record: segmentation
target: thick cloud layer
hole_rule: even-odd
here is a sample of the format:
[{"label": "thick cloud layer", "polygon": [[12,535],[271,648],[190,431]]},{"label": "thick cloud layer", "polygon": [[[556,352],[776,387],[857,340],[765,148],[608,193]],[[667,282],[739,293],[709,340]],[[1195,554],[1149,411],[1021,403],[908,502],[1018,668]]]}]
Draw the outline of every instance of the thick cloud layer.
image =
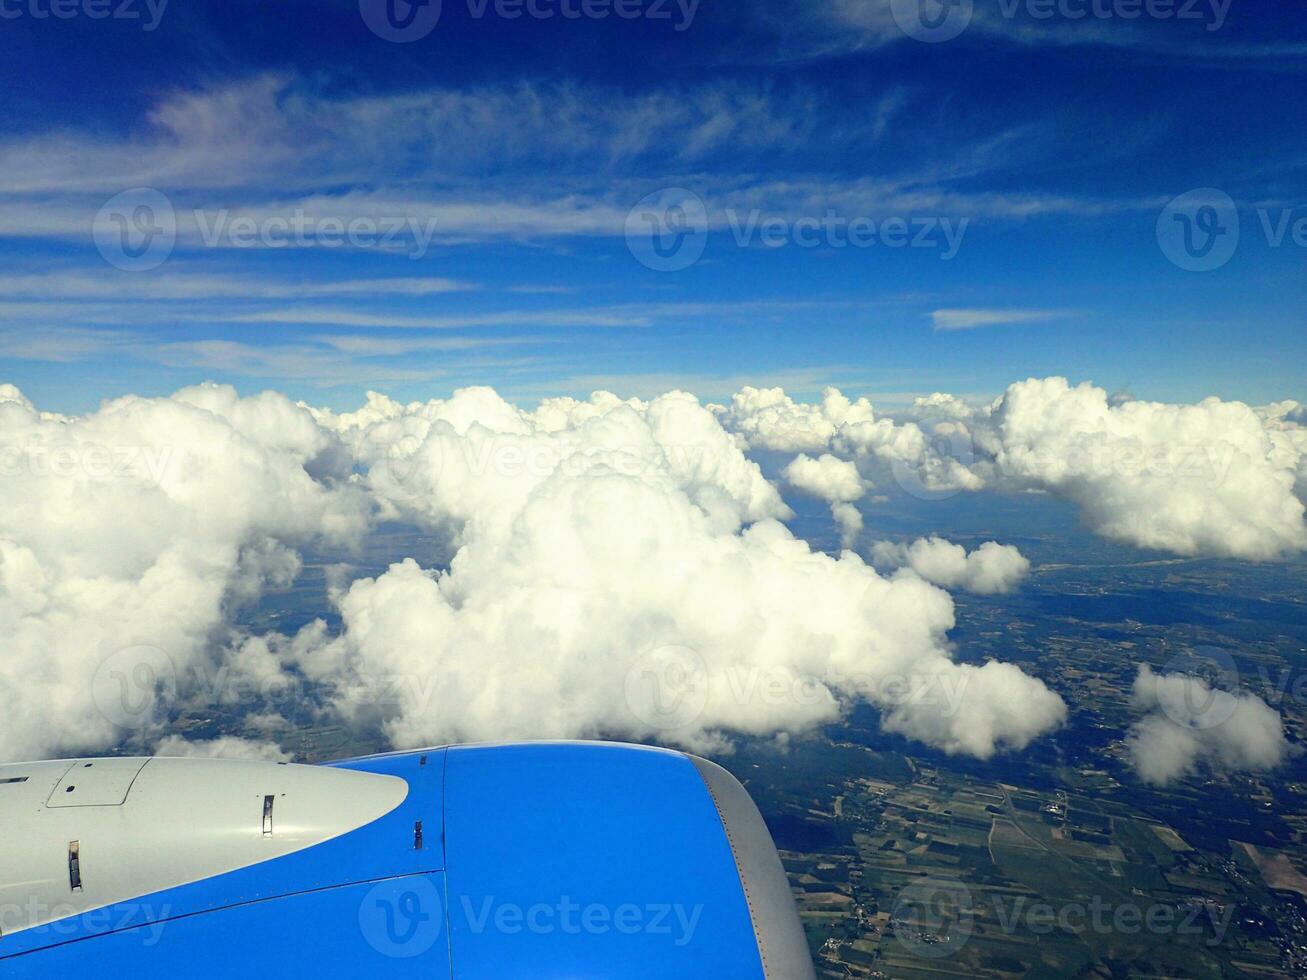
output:
[{"label": "thick cloud layer", "polygon": [[931,583],[950,589],[961,589],[980,594],[996,594],[1010,592],[1029,573],[1030,563],[1015,547],[987,541],[969,553],[962,546],[937,537],[919,539],[908,544],[883,541],[875,543],[870,551],[876,568],[887,569],[903,568]]},{"label": "thick cloud layer", "polygon": [[1292,752],[1292,746],[1285,737],[1280,714],[1255,695],[1231,693],[1210,687],[1201,677],[1182,674],[1157,674],[1146,664],[1141,666],[1133,688],[1133,705],[1148,714],[1133,726],[1126,743],[1130,758],[1141,779],[1156,785],[1168,784],[1195,772],[1201,764],[1218,771],[1260,771],[1276,767]]},{"label": "thick cloud layer", "polygon": [[203,671],[234,606],[258,593],[267,581],[287,582],[299,570],[294,545],[316,539],[343,545],[355,540],[366,525],[368,505],[364,495],[323,471],[316,480],[309,471],[324,466],[334,440],[305,412],[277,394],[241,399],[230,389],[204,385],[158,399],[127,397],[106,403],[99,411],[72,420],[39,413],[11,387],[0,402],[0,628],[5,639],[0,661],[0,756],[11,759],[111,748],[130,733],[145,733],[163,717],[164,701],[184,696],[187,672]]},{"label": "thick cloud layer", "polygon": [[[356,412],[339,414],[207,384],[164,398],[123,397],[77,419],[39,411],[14,387],[0,386],[0,625],[8,639],[0,665],[0,754],[13,759],[154,742],[177,705],[215,697],[215,683],[272,692],[307,679],[327,712],[387,732],[398,745],[461,738],[614,735],[720,748],[731,735],[799,732],[835,718],[855,698],[879,705],[886,727],[947,750],[984,757],[1051,731],[1066,714],[1061,698],[1011,664],[960,665],[948,640],[954,607],[943,587],[1002,592],[1026,574],[1025,559],[992,541],[970,553],[937,538],[874,549],[888,577],[849,551],[837,557],[815,552],[780,524],[791,512],[743,449],[749,445],[804,454],[784,468],[787,485],[829,501],[850,542],[862,519],[853,505],[886,480],[924,496],[980,488],[1051,491],[1076,501],[1101,534],[1175,551],[1264,557],[1304,548],[1302,493],[1307,442],[1294,402],[1259,409],[1213,400],[1185,407],[1109,399],[1101,389],[1050,379],[1018,383],[986,409],[937,393],[892,420],[829,389],[818,406],[798,404],[778,390],[745,389],[726,406],[706,407],[682,392],[643,401],[599,393],[585,401],[552,398],[525,412],[488,389],[464,389],[448,399],[405,405],[375,394]],[[414,522],[444,541],[449,568],[423,569],[410,560],[333,592],[343,623],[338,634],[319,622],[292,636],[247,636],[234,628],[241,605],[298,575],[300,547],[313,542],[345,559],[376,519]],[[1189,760],[1266,758],[1199,738]],[[1165,731],[1172,744],[1193,744],[1193,734]],[[1139,729],[1161,740],[1157,720]],[[247,705],[267,721],[267,704]]]},{"label": "thick cloud layer", "polygon": [[1210,398],[1192,406],[1130,400],[1113,406],[1103,390],[1087,384],[1072,387],[1062,378],[1015,383],[994,406],[985,426],[977,429],[977,445],[1000,479],[1014,485],[1053,491],[1076,502],[1092,527],[1106,537],[1186,555],[1207,554],[1262,559],[1307,548],[1303,502],[1294,494],[1295,474],[1305,448],[1301,430],[1276,430],[1246,404]]},{"label": "thick cloud layer", "polygon": [[460,547],[446,573],[403,562],[379,577],[356,582],[339,599],[344,633],[301,648],[297,665],[312,677],[337,685],[336,709],[350,718],[382,725],[396,743],[414,744],[448,739],[608,735],[665,739],[701,749],[720,748],[731,733],[797,732],[835,718],[848,700],[865,697],[885,709],[887,727],[946,749],[985,757],[1004,746],[1019,747],[1062,722],[1065,706],[1043,684],[1006,665],[959,666],[944,639],[954,617],[948,595],[918,579],[884,579],[855,555],[816,554],[775,519],[789,513],[776,493],[708,410],[687,394],[671,393],[645,403],[596,394],[589,402],[550,400],[534,412],[518,411],[486,389],[469,389],[446,401],[407,406],[376,399],[354,416],[319,415],[365,460],[370,488],[396,513],[448,531]]},{"label": "thick cloud layer", "polygon": [[[466,389],[447,400],[405,405],[374,395],[359,411],[342,415],[295,405],[273,393],[241,399],[229,388],[202,385],[162,399],[122,398],[78,419],[40,413],[13,387],[0,390],[4,513],[0,521],[0,624],[10,639],[0,666],[1,751],[9,759],[155,743],[178,705],[216,703],[248,709],[247,729],[276,733],[264,699],[246,697],[308,682],[328,714],[383,730],[399,745],[460,739],[614,734],[720,748],[731,735],[797,732],[836,718],[851,699],[866,698],[883,709],[886,727],[952,751],[984,756],[1024,744],[1061,723],[1066,708],[1042,683],[1005,664],[958,665],[946,639],[954,615],[948,594],[917,578],[884,578],[857,556],[815,553],[780,523],[790,510],[715,414],[689,395],[673,392],[647,402],[598,393],[586,402],[556,398],[523,412],[487,389]],[[298,575],[300,546],[313,541],[345,557],[376,518],[415,522],[444,538],[451,565],[437,572],[408,561],[334,592],[344,624],[338,636],[317,622],[293,636],[243,634],[234,627],[239,606]],[[837,504],[851,503],[863,484],[854,467],[833,458],[812,463],[833,483],[808,483]],[[163,751],[268,753],[261,743],[160,744]],[[868,413],[831,395],[824,412],[865,423]]]},{"label": "thick cloud layer", "polygon": [[1192,406],[1111,398],[1104,389],[1055,377],[1016,382],[989,406],[978,410],[947,394],[920,399],[897,420],[875,418],[870,405],[860,399],[856,413],[838,409],[851,404],[839,391],[827,390],[820,407],[795,403],[778,388],[763,392],[747,389],[720,411],[723,422],[750,446],[829,453],[856,462],[866,479],[886,486],[887,477],[908,493],[925,498],[966,490],[1036,491],[1053,493],[1077,504],[1087,524],[1104,537],[1179,554],[1265,559],[1307,550],[1304,500],[1307,496],[1307,429],[1298,403],[1285,402],[1259,409],[1210,397]]}]

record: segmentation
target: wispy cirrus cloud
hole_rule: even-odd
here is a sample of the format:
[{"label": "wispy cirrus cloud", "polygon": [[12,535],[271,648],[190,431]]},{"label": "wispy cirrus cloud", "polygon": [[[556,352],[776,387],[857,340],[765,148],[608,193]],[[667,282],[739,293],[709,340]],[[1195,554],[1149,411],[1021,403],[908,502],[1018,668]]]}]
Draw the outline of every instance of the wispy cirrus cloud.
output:
[{"label": "wispy cirrus cloud", "polygon": [[580,84],[512,85],[431,89],[367,96],[327,96],[293,74],[265,74],[232,83],[177,92],[162,99],[148,115],[143,135],[111,139],[68,130],[0,143],[0,191],[16,194],[103,192],[137,184],[214,189],[267,185],[286,193],[352,184],[400,183],[521,172],[535,174],[543,163],[558,177],[568,172],[620,174],[653,162],[660,167],[698,168],[721,152],[764,157],[797,152],[811,141],[857,146],[878,138],[884,124],[838,124],[816,90],[792,88],[784,92],[722,82],[669,87],[636,95]]},{"label": "wispy cirrus cloud", "polygon": [[248,276],[177,271],[167,265],[152,275],[124,276],[109,268],[79,268],[52,272],[0,275],[0,304],[17,299],[37,300],[57,296],[64,300],[111,300],[189,301],[207,299],[296,299],[332,296],[385,296],[418,297],[470,291],[480,288],[475,284],[442,277],[382,277],[334,281],[329,279],[279,281]]},{"label": "wispy cirrus cloud", "polygon": [[502,327],[643,327],[670,320],[682,320],[695,317],[718,321],[819,310],[855,310],[875,305],[844,300],[775,301],[755,300],[736,302],[678,302],[622,303],[603,306],[571,307],[552,309],[510,309],[469,313],[377,314],[356,309],[294,306],[233,315],[223,318],[233,323],[263,323],[332,326],[358,328],[435,330]]},{"label": "wispy cirrus cloud", "polygon": [[[973,132],[950,131],[947,141],[918,132],[914,150],[881,151],[889,135],[902,128],[927,126],[911,110],[920,94],[891,83],[873,101],[871,113],[849,114],[821,88],[797,83],[748,86],[722,81],[660,87],[636,95],[579,83],[428,89],[368,96],[329,94],[295,74],[273,74],[167,94],[147,115],[140,130],[118,136],[69,130],[8,138],[0,147],[0,238],[86,240],[89,223],[110,194],[144,185],[167,193],[175,210],[177,248],[250,249],[324,246],[322,230],[361,221],[381,226],[378,248],[400,250],[417,238],[423,246],[548,237],[622,237],[631,207],[651,190],[681,183],[704,197],[711,227],[725,230],[733,213],[867,216],[939,214],[1016,219],[1045,214],[1099,214],[1144,204],[1041,189],[1014,191],[974,186],[974,178],[1035,154],[1053,156],[1061,147],[1039,131],[1053,127],[1038,120]],[[287,228],[308,227],[292,243]]]},{"label": "wispy cirrus cloud", "polygon": [[535,358],[519,353],[512,357],[491,358],[479,356],[497,350],[529,351],[568,342],[558,337],[443,337],[415,336],[400,338],[348,335],[325,335],[256,342],[209,337],[165,341],[143,330],[42,326],[38,328],[0,327],[0,359],[64,364],[108,358],[132,360],[151,365],[249,377],[290,379],[322,387],[350,384],[383,384],[431,380],[482,369],[531,363]]},{"label": "wispy cirrus cloud", "polygon": [[990,326],[1005,326],[1036,323],[1044,323],[1067,319],[1076,315],[1073,311],[1036,309],[951,308],[934,310],[930,315],[934,331],[939,332],[948,332],[970,330]]},{"label": "wispy cirrus cloud", "polygon": [[534,326],[613,327],[646,326],[653,322],[649,316],[637,313],[628,314],[612,310],[570,309],[566,310],[509,310],[482,313],[405,315],[401,314],[378,314],[346,309],[288,307],[279,309],[235,315],[227,318],[230,322],[332,326],[362,328],[444,330],[473,328]]},{"label": "wispy cirrus cloud", "polygon": [[[1301,70],[1307,66],[1307,44],[1273,37],[1210,44],[1212,37],[1227,32],[1234,10],[1233,0],[1199,0],[1195,3],[1160,5],[1155,16],[1133,3],[1068,3],[1057,6],[1020,0],[977,0],[973,3],[937,6],[942,16],[935,37],[1032,49],[1100,48],[1151,61],[1174,60],[1214,67]],[[754,22],[773,33],[772,44],[757,43],[739,57],[746,61],[804,62],[841,57],[897,44],[916,44],[918,36],[932,36],[914,21],[915,3],[894,4],[886,0],[833,0],[815,5],[796,0],[760,0],[751,5]]]}]

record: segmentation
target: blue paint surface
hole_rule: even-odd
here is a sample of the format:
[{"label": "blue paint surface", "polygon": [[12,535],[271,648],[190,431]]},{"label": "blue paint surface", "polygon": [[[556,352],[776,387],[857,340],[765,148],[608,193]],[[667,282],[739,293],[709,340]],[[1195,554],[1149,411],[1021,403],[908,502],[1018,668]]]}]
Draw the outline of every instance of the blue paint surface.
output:
[{"label": "blue paint surface", "polygon": [[443,875],[437,872],[380,882],[343,886],[285,898],[279,898],[133,928],[4,960],[0,975],[17,980],[58,976],[161,978],[300,978],[343,977],[387,980],[406,978],[444,978],[449,976],[448,947],[441,912]]},{"label": "blue paint surface", "polygon": [[626,745],[532,745],[450,748],[446,763],[446,802],[448,911],[455,976],[498,980],[594,977],[761,979],[762,969],[746,904],[730,848],[712,800],[698,772],[684,755]]}]

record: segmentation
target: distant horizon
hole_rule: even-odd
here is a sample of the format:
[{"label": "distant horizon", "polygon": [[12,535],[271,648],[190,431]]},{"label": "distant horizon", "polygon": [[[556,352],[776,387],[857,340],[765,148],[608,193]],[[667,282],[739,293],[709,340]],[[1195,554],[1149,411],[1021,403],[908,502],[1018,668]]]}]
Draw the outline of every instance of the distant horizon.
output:
[{"label": "distant horizon", "polygon": [[[608,392],[622,399],[647,400],[672,391],[686,391],[703,404],[722,405],[745,386],[763,389],[779,388],[798,403],[818,404],[825,389],[833,388],[852,398],[866,397],[881,414],[893,416],[909,409],[916,400],[935,394],[949,394],[975,407],[984,407],[1001,397],[1007,385],[990,392],[970,393],[932,385],[912,391],[877,391],[875,387],[805,378],[795,385],[793,374],[716,379],[632,376],[591,379],[583,383],[562,382],[554,388],[501,386],[472,379],[464,383],[385,384],[359,387],[346,384],[320,387],[277,383],[229,376],[196,374],[155,388],[112,385],[109,381],[102,392],[84,386],[74,390],[48,385],[40,378],[28,386],[0,376],[0,385],[13,384],[41,410],[68,415],[83,415],[97,411],[105,402],[126,396],[165,397],[185,388],[209,384],[233,387],[243,398],[272,391],[312,407],[341,412],[351,412],[363,406],[372,391],[404,404],[449,400],[459,389],[487,387],[514,405],[530,411],[549,399],[564,397],[585,401],[598,392]],[[1109,388],[1111,394],[1125,399],[1174,404],[1193,404],[1210,397],[1260,408],[1287,401],[1302,402],[1290,396],[1263,398],[1224,396],[1210,392],[1188,397],[1162,392],[1152,395],[1136,390]],[[1103,388],[1092,377],[1066,377],[1072,385],[1084,383]]]}]

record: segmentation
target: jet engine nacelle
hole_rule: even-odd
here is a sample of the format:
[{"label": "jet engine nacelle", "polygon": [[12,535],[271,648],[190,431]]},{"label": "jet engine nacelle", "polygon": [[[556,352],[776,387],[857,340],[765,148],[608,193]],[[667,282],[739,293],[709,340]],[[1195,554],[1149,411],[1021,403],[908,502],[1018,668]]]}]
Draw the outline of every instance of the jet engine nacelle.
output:
[{"label": "jet engine nacelle", "polygon": [[260,977],[473,978],[680,978],[803,980],[814,976],[802,928],[775,847],[751,798],[735,778],[711,762],[673,751],[607,743],[528,743],[445,747],[310,766],[248,761],[152,758],[82,759],[0,766],[0,976]]}]

